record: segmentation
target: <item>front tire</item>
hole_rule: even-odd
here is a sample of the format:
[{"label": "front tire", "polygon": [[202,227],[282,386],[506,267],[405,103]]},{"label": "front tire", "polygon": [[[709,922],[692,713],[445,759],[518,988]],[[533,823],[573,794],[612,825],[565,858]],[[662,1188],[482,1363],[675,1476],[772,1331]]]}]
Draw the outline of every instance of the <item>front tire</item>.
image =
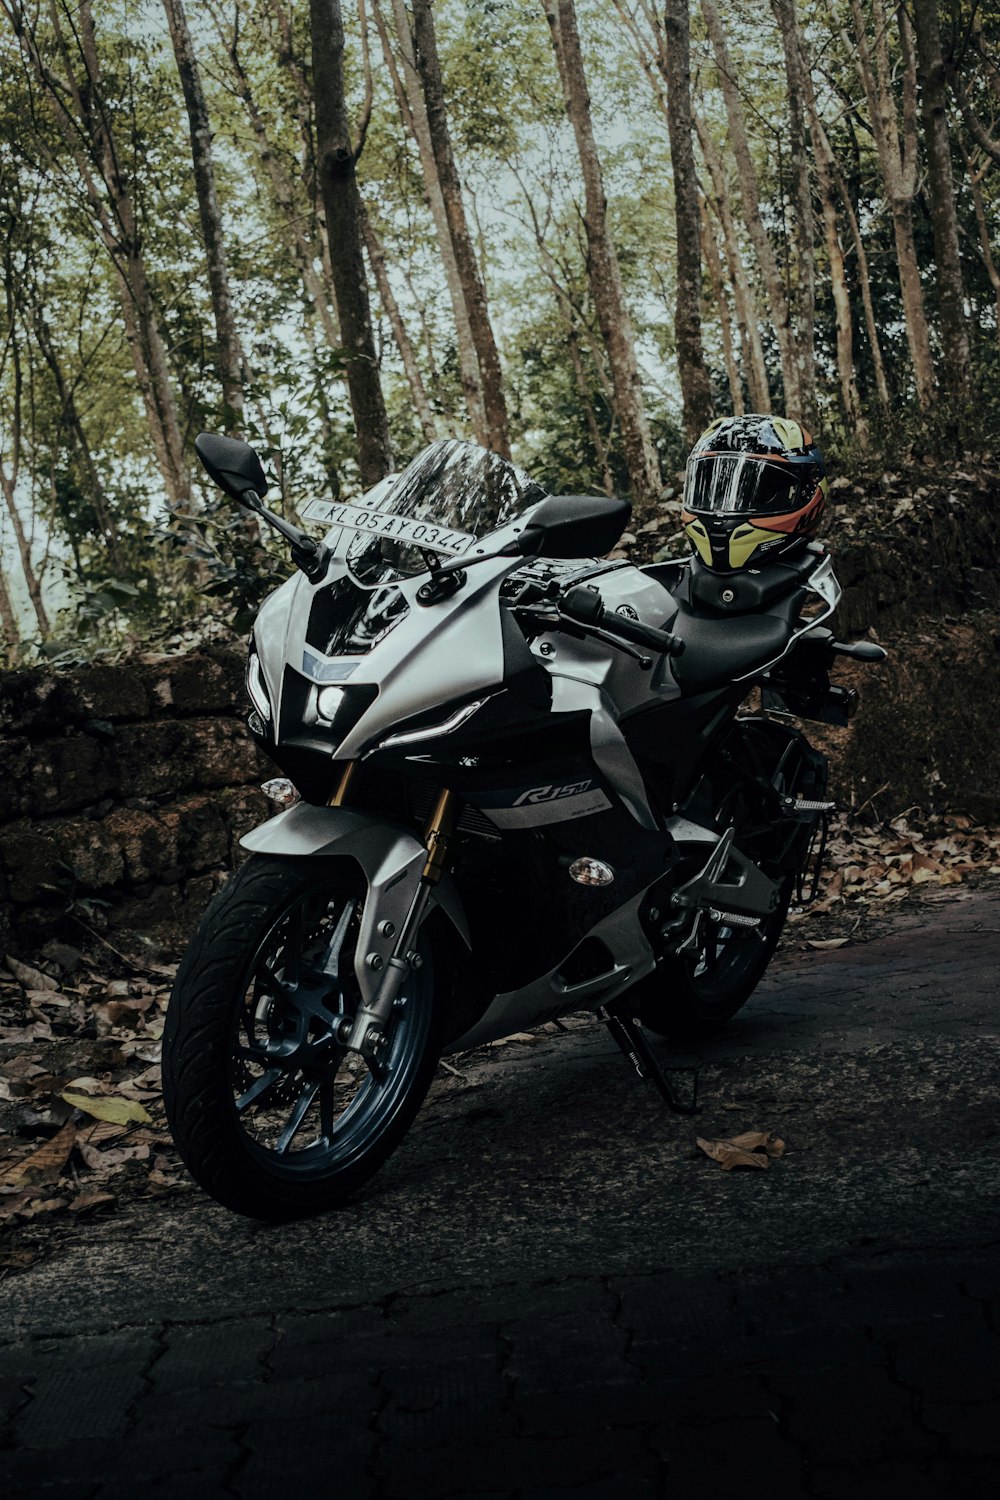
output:
[{"label": "front tire", "polygon": [[321,1211],[342,1202],[378,1170],[405,1135],[422,1102],[439,1058],[443,1008],[436,999],[430,948],[424,933],[417,945],[423,963],[408,976],[387,1027],[385,1041],[370,1064],[338,1040],[361,1000],[353,966],[360,911],[367,888],[359,868],[343,861],[252,856],[209,906],[180,966],[167,1013],[163,1042],[163,1089],[168,1119],[178,1150],[195,1179],[216,1201],[237,1212],[260,1219],[284,1219]]}]

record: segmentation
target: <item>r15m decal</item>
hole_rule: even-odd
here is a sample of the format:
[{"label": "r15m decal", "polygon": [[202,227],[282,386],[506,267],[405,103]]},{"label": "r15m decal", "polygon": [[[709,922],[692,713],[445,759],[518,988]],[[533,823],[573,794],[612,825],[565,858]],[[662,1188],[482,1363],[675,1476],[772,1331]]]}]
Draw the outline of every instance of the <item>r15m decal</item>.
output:
[{"label": "r15m decal", "polygon": [[611,805],[607,795],[590,779],[561,784],[551,783],[522,790],[515,788],[485,795],[476,799],[486,816],[499,828],[523,828],[564,821],[594,814],[608,809]]}]

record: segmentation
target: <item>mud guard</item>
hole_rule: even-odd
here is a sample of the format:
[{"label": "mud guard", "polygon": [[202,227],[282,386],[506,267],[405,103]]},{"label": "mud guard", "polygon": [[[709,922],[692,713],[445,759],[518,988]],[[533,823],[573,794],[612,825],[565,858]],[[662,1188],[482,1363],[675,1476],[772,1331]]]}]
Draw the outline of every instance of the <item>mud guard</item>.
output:
[{"label": "mud guard", "polygon": [[[373,1004],[382,975],[417,890],[428,852],[408,827],[354,809],[322,807],[300,802],[254,829],[240,840],[241,846],[252,852],[293,858],[335,856],[351,859],[362,869],[368,888],[355,957],[355,971],[365,1004]],[[454,927],[467,948],[472,948],[469,928],[462,901],[451,877],[445,874],[433,890],[430,909],[438,906]],[[376,954],[382,963],[371,961]]]}]

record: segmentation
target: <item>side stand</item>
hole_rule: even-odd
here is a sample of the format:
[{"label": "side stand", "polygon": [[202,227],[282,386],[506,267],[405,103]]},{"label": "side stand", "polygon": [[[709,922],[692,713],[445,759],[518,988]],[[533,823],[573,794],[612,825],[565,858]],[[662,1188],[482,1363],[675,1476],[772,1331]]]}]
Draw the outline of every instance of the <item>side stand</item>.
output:
[{"label": "side stand", "polygon": [[676,1113],[689,1116],[696,1113],[698,1076],[695,1068],[679,1069],[675,1071],[692,1074],[692,1088],[690,1101],[682,1101],[676,1094],[670,1081],[663,1071],[638,1023],[630,1017],[612,1013],[603,1007],[597,1012],[627,1060],[632,1064],[640,1078],[653,1083],[670,1109]]}]

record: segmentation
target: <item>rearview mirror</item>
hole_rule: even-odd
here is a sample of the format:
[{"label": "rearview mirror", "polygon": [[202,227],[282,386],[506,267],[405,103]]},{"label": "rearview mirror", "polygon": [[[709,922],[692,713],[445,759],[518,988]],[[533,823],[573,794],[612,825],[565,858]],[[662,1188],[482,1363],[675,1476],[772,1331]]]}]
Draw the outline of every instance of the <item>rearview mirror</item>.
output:
[{"label": "rearview mirror", "polygon": [[631,516],[631,507],[628,501],[608,496],[550,496],[533,509],[517,542],[517,550],[524,555],[554,558],[572,558],[603,555],[611,550],[622,534]]},{"label": "rearview mirror", "polygon": [[260,459],[250,445],[238,439],[203,432],[195,440],[195,450],[203,466],[215,484],[239,503],[246,506],[246,492],[253,491],[259,498],[266,494],[268,486]]}]

